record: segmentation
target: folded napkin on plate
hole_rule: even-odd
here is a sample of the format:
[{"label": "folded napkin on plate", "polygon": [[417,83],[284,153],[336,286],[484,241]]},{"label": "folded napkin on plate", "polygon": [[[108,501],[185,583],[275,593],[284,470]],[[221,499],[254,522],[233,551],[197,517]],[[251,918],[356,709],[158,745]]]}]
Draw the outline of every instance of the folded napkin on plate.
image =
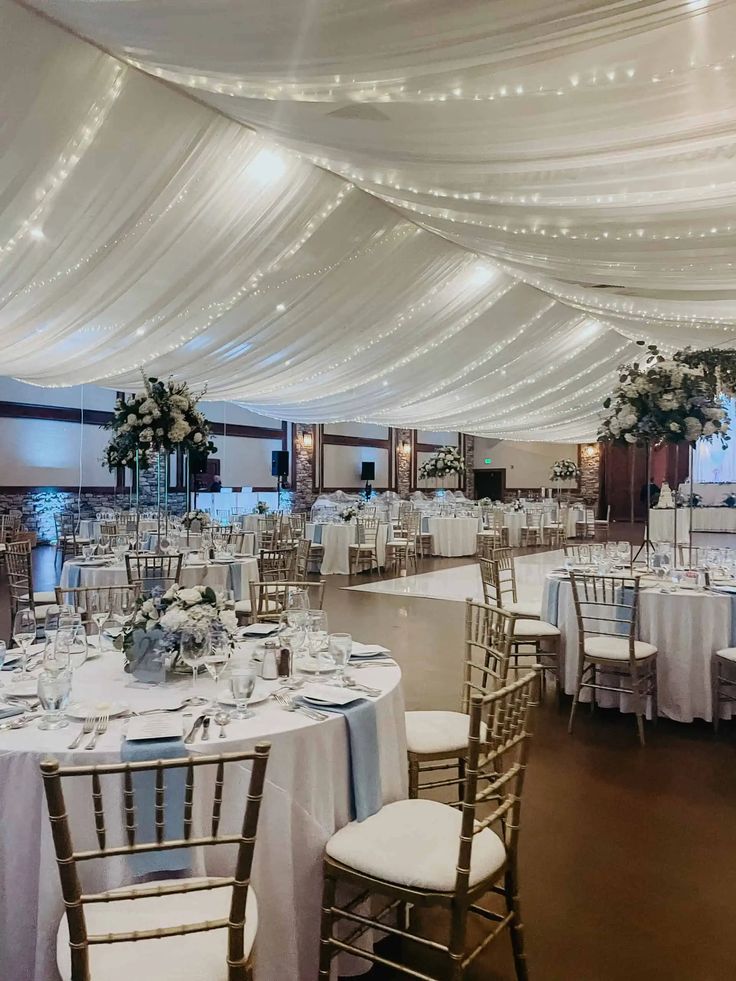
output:
[{"label": "folded napkin on plate", "polygon": [[23,706],[7,705],[0,705],[0,720],[14,717],[23,713],[27,709]]},{"label": "folded napkin on plate", "polygon": [[[346,705],[319,705],[318,710],[328,712],[342,714],[345,718],[348,731],[349,759],[351,783],[351,817],[361,822],[378,811],[382,805],[381,779],[375,703],[362,699],[358,699]],[[313,709],[317,708],[315,704],[304,701],[305,706]]]},{"label": "folded napkin on plate", "polygon": [[[137,828],[136,843],[147,843],[156,841],[155,818],[155,773],[151,771],[133,774]],[[183,838],[186,770],[182,768],[167,771],[165,775],[165,839]],[[188,753],[182,738],[126,741],[122,743],[121,756],[123,762],[139,762],[186,757]],[[129,856],[130,867],[135,875],[140,876],[161,872],[190,871],[192,862],[190,849],[183,848],[165,851],[144,853]]]}]

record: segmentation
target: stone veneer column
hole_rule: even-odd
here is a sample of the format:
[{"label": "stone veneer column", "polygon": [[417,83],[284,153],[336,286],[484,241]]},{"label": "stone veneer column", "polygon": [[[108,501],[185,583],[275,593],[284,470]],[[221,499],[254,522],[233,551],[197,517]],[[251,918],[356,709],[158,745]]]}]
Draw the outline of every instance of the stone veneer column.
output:
[{"label": "stone veneer column", "polygon": [[581,471],[580,484],[580,492],[587,504],[597,508],[599,499],[599,489],[601,454],[601,443],[592,443],[580,445],[578,454],[579,466]]},{"label": "stone veneer column", "polygon": [[466,469],[466,481],[465,494],[468,499],[475,499],[474,454],[475,447],[474,444],[474,436],[470,435],[464,435],[464,441],[465,447],[464,454]]},{"label": "stone veneer column", "polygon": [[[412,429],[395,429],[396,462],[396,489],[400,497],[404,499],[408,498],[411,488],[412,457],[411,459]],[[404,443],[409,447],[408,451],[401,450]]]},{"label": "stone veneer column", "polygon": [[[316,442],[315,427],[306,424],[294,423],[295,485],[292,489],[293,497],[293,507],[297,510],[302,510],[310,508],[317,496],[314,488]],[[304,445],[304,439],[305,433],[312,437],[313,444],[310,448]]]}]

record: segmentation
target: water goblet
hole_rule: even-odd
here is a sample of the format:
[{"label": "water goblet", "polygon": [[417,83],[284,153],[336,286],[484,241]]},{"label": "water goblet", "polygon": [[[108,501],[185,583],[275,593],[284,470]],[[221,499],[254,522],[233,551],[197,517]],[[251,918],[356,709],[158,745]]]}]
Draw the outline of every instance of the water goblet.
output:
[{"label": "water goblet", "polygon": [[333,684],[343,687],[346,685],[345,674],[352,650],[352,636],[347,633],[334,633],[329,635],[328,642],[328,650],[334,662],[336,670]]},{"label": "water goblet", "polygon": [[72,673],[68,667],[61,670],[42,670],[39,676],[37,690],[38,697],[45,714],[39,723],[38,728],[42,730],[55,730],[67,727],[69,723],[63,713],[69,702],[71,693]]},{"label": "water goblet", "polygon": [[60,627],[56,637],[55,650],[55,660],[62,665],[66,664],[72,670],[81,667],[87,659],[88,651],[86,632],[81,624],[76,624]]},{"label": "water goblet", "polygon": [[250,664],[239,660],[230,665],[229,685],[235,705],[235,710],[231,712],[231,719],[241,720],[249,718],[255,714],[248,707],[248,702],[254,691],[256,678],[255,672]]},{"label": "water goblet", "polygon": [[102,644],[102,624],[108,619],[109,613],[109,605],[110,596],[109,591],[90,590],[87,594],[87,612],[96,625],[98,640],[101,650]]},{"label": "water goblet", "polygon": [[34,611],[30,609],[21,609],[16,612],[13,623],[13,639],[21,649],[22,654],[21,667],[14,671],[17,680],[28,672],[28,660],[31,646],[35,640],[37,631],[37,625]]},{"label": "water goblet", "polygon": [[197,695],[197,678],[199,666],[204,663],[210,653],[211,645],[209,629],[197,634],[187,631],[183,631],[180,637],[179,653],[182,660],[192,671],[192,693],[190,699],[190,705],[204,705],[208,700]]},{"label": "water goblet", "polygon": [[[317,673],[322,674],[321,657],[327,650],[328,631],[327,616],[324,611],[316,610],[307,611],[307,641],[309,652],[313,658],[317,660]],[[324,668],[327,669],[326,663]]]}]

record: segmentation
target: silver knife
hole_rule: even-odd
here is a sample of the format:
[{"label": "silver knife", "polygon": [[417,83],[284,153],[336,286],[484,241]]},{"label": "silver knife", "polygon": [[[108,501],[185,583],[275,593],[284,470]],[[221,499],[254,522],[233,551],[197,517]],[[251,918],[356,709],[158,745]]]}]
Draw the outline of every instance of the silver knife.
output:
[{"label": "silver knife", "polygon": [[210,717],[205,715],[202,725],[202,729],[201,740],[205,741],[209,740],[209,735]]},{"label": "silver knife", "polygon": [[184,743],[190,743],[194,741],[197,732],[202,725],[206,717],[203,713],[196,719],[191,728],[184,738]]}]

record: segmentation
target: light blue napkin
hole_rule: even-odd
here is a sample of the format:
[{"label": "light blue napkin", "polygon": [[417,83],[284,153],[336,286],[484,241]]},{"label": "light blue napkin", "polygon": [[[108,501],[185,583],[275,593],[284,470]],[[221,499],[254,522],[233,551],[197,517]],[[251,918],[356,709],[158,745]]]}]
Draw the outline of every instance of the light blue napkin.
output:
[{"label": "light blue napkin", "polygon": [[[133,773],[137,829],[136,840],[139,844],[156,841],[155,818],[155,772]],[[186,770],[182,768],[165,772],[165,838],[183,838]],[[123,741],[121,754],[122,762],[138,762],[187,757],[188,753],[182,738],[171,739]],[[164,851],[139,854],[129,856],[130,867],[135,875],[142,876],[160,872],[191,871],[191,850],[187,848]]]},{"label": "light blue napkin", "polygon": [[421,534],[429,534],[428,516],[423,516],[421,520]]},{"label": "light blue napkin", "polygon": [[736,594],[732,594],[730,598],[730,611],[731,615],[730,638],[730,646],[736,646]]},{"label": "light blue napkin", "polygon": [[303,701],[304,705],[314,710],[343,714],[347,723],[350,760],[351,790],[351,817],[360,822],[380,810],[382,802],[381,779],[375,704],[365,699],[360,699],[344,706],[318,705]]},{"label": "light blue napkin", "polygon": [[542,613],[542,620],[553,625],[558,626],[559,613],[558,612],[558,606],[560,582],[559,578],[546,578],[543,592]]},{"label": "light blue napkin", "polygon": [[243,595],[243,563],[236,560],[229,565],[229,587],[233,592],[234,599],[236,602],[249,597]]},{"label": "light blue napkin", "polygon": [[22,706],[6,705],[8,706],[0,706],[0,720],[10,718],[23,713],[26,709]]},{"label": "light blue napkin", "polygon": [[79,564],[72,562],[67,562],[68,575],[68,580],[66,585],[70,588],[78,588],[81,584],[81,567]]},{"label": "light blue napkin", "polygon": [[315,524],[313,530],[313,535],[312,539],[313,543],[320,544],[322,543],[322,536],[323,528],[322,524]]}]

